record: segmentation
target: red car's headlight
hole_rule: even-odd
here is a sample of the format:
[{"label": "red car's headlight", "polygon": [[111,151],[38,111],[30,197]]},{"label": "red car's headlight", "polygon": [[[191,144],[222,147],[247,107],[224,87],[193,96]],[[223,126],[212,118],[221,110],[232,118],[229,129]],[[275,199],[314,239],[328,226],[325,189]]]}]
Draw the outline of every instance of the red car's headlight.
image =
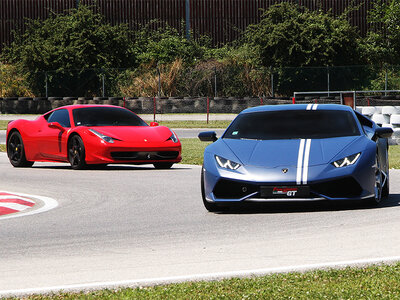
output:
[{"label": "red car's headlight", "polygon": [[114,139],[111,137],[105,135],[93,129],[89,129],[90,133],[91,132],[106,142],[110,143],[114,143]]}]

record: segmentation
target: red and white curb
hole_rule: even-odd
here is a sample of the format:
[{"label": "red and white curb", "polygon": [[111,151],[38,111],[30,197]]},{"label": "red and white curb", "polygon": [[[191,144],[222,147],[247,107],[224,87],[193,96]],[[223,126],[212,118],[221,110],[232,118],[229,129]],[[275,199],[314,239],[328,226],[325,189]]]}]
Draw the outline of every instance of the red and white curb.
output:
[{"label": "red and white curb", "polygon": [[34,195],[4,191],[0,191],[0,220],[1,220],[19,217],[45,212],[58,206],[58,202],[52,198]]}]

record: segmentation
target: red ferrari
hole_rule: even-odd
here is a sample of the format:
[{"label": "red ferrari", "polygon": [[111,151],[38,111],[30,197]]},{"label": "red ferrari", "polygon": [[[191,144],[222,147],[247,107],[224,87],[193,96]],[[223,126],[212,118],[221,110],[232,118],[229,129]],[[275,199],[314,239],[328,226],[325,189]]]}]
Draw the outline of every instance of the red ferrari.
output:
[{"label": "red ferrari", "polygon": [[108,164],[152,164],[158,169],[166,169],[181,161],[181,144],[175,133],[170,129],[153,122],[149,125],[131,111],[122,107],[107,105],[71,105],[58,108],[47,113],[32,121],[20,119],[9,123],[7,129],[7,153],[11,164],[15,167],[31,167],[35,161],[58,162],[70,162],[72,169],[83,169],[88,165],[97,165],[104,166]]}]

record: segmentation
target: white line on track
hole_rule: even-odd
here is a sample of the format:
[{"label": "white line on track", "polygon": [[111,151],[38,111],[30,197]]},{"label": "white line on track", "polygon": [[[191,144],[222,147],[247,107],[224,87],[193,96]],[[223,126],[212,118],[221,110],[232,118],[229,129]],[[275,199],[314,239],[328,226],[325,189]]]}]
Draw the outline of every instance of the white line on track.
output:
[{"label": "white line on track", "polygon": [[[19,196],[30,198],[34,198],[38,199],[42,201],[44,205],[41,208],[33,210],[27,212],[23,212],[11,215],[0,216],[0,221],[7,219],[16,218],[40,213],[45,212],[54,208],[58,206],[58,202],[54,199],[47,197],[35,195],[25,194],[16,192],[4,191],[0,191],[1,192],[7,193]],[[25,200],[27,200],[24,198],[20,198]],[[17,197],[12,197],[15,198]]]},{"label": "white line on track", "polygon": [[53,293],[62,291],[67,292],[83,291],[108,288],[110,289],[124,287],[129,287],[133,288],[143,286],[151,286],[165,284],[177,283],[189,281],[207,281],[223,279],[235,277],[240,277],[260,276],[275,273],[300,272],[311,270],[320,269],[340,268],[350,266],[363,266],[367,265],[393,262],[400,261],[400,256],[395,256],[391,257],[364,259],[314,264],[308,264],[293,266],[259,269],[224,272],[199,274],[180,276],[155,278],[119,281],[99,282],[80,284],[55,286],[35,288],[8,290],[0,290],[0,297],[9,296],[17,296],[35,294],[42,294]]}]

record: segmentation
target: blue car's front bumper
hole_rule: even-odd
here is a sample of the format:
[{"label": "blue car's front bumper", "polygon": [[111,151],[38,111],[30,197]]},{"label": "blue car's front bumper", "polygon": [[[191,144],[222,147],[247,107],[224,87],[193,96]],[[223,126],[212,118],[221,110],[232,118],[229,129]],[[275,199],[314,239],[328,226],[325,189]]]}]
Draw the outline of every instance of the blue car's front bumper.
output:
[{"label": "blue car's front bumper", "polygon": [[[305,201],[328,200],[357,200],[369,198],[374,196],[375,176],[374,155],[364,155],[355,165],[339,168],[334,167],[332,164],[327,164],[312,166],[308,167],[308,180],[306,184],[298,185],[296,182],[297,166],[284,166],[273,168],[264,168],[252,166],[242,166],[237,170],[230,170],[219,167],[211,153],[206,153],[204,161],[204,183],[205,201],[219,203],[246,201]],[[262,193],[262,189],[273,187],[281,188],[282,187],[296,188],[297,187],[306,186],[309,190],[306,196],[298,196],[294,194],[269,197]]]}]

